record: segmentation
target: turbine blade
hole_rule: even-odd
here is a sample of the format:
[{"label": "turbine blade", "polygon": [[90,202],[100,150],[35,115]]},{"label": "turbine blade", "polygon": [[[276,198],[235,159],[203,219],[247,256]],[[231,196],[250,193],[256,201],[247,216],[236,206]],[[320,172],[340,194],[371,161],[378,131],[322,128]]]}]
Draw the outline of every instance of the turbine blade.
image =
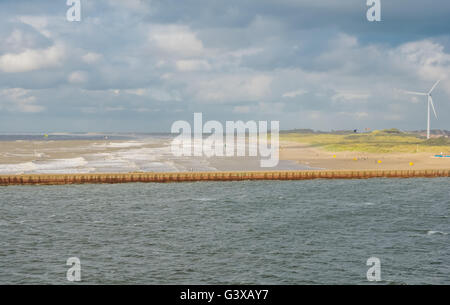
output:
[{"label": "turbine blade", "polygon": [[431,104],[433,111],[435,115],[436,119],[438,119],[436,111],[434,106],[433,101],[431,96],[429,96],[429,101]]},{"label": "turbine blade", "polygon": [[431,93],[439,83],[441,80],[438,80],[433,86],[429,92],[428,93],[428,94],[432,94]]},{"label": "turbine blade", "polygon": [[428,94],[419,92],[407,91],[402,91],[407,94],[418,95],[425,96]]}]

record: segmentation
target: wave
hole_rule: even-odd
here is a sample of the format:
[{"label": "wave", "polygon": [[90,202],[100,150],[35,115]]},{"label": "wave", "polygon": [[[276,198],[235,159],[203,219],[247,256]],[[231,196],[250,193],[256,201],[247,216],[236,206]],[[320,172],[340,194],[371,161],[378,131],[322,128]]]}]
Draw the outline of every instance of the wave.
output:
[{"label": "wave", "polygon": [[0,173],[3,174],[22,174],[24,173],[33,171],[36,167],[36,165],[32,162],[25,162],[27,163],[11,164],[0,164]]},{"label": "wave", "polygon": [[427,232],[427,235],[448,235],[448,233],[440,231],[433,231],[431,230]]},{"label": "wave", "polygon": [[143,146],[149,143],[144,142],[134,141],[133,141],[130,141],[126,142],[114,142],[98,144],[97,143],[92,145],[93,147],[110,148],[126,148]]},{"label": "wave", "polygon": [[[41,160],[49,154],[33,152],[26,156],[41,159],[15,164],[0,164],[0,174],[67,173],[84,173],[101,172],[105,173],[120,172],[168,172],[191,171],[214,171],[218,169],[210,166],[210,162],[205,158],[178,157],[173,155],[170,144],[167,140],[152,139],[135,140],[127,141],[98,142],[90,145],[88,147],[76,148],[80,155],[77,158]],[[70,149],[73,154],[74,148],[53,148],[58,151]],[[148,144],[158,144],[158,147],[141,147]],[[92,152],[92,148],[105,148],[97,152]],[[106,148],[119,148],[109,150]]]},{"label": "wave", "polygon": [[62,159],[58,159],[47,161],[36,161],[14,164],[0,164],[0,174],[15,174],[38,173],[76,173],[88,170],[84,166],[89,163],[82,157],[76,157],[78,158]]}]

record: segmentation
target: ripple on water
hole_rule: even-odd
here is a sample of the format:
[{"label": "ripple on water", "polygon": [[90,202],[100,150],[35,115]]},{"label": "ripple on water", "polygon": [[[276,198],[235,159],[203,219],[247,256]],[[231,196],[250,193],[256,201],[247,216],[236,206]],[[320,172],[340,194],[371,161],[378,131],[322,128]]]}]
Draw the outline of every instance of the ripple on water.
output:
[{"label": "ripple on water", "polygon": [[83,282],[113,284],[131,283],[174,284],[366,284],[367,258],[374,256],[381,259],[383,284],[450,284],[448,273],[450,264],[448,234],[450,230],[448,219],[450,204],[448,178],[436,179],[400,179],[285,181],[208,182],[201,183],[39,186],[34,187],[18,186],[0,188],[0,283],[36,283],[65,284],[67,258],[74,256],[81,258]]}]

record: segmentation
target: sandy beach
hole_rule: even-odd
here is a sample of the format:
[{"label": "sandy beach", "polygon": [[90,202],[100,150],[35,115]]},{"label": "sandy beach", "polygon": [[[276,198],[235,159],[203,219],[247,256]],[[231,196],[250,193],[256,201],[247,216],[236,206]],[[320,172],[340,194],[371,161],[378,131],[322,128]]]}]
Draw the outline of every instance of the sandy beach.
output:
[{"label": "sandy beach", "polygon": [[127,140],[54,140],[31,141],[26,140],[10,141],[0,141],[0,174],[17,174],[50,173],[58,174],[71,173],[105,173],[150,172],[225,171],[298,170],[312,170],[316,169],[337,170],[397,170],[446,169],[450,168],[450,158],[434,158],[432,153],[394,153],[376,154],[352,152],[330,152],[319,149],[306,144],[291,142],[280,142],[280,161],[277,167],[271,168],[260,168],[259,157],[175,157],[171,151],[169,138],[139,138]]},{"label": "sandy beach", "polygon": [[309,166],[315,168],[334,170],[383,170],[432,169],[446,169],[450,168],[450,158],[435,158],[433,153],[372,153],[350,152],[330,152],[315,148],[310,145],[306,144],[291,142],[280,142],[280,159],[294,161],[300,164]]}]

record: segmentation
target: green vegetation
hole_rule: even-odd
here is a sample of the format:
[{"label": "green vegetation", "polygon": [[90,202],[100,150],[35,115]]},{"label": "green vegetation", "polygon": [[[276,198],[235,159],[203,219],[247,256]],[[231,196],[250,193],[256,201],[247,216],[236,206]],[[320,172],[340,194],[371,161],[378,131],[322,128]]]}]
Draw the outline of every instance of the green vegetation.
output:
[{"label": "green vegetation", "polygon": [[427,140],[423,142],[423,145],[432,146],[450,146],[450,138],[441,137],[439,138],[434,138]]},{"label": "green vegetation", "polygon": [[418,152],[441,153],[450,153],[450,139],[444,137],[426,140],[416,134],[406,133],[400,131],[396,129],[389,129],[387,130],[377,130],[370,133],[354,134],[339,134],[325,133],[321,134],[313,133],[289,133],[280,135],[280,140],[296,142],[309,144],[314,147],[322,148],[328,151],[348,151],[374,153],[414,153]]}]

